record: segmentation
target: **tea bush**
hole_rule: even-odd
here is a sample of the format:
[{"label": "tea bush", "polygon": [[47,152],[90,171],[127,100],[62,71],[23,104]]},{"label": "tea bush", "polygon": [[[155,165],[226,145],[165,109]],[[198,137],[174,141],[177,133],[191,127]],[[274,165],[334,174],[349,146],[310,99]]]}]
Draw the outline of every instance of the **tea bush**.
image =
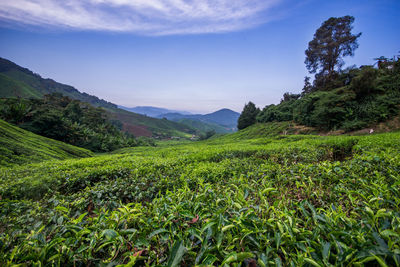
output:
[{"label": "tea bush", "polygon": [[172,144],[166,146],[126,148],[109,155],[101,155],[91,158],[44,162],[0,169],[0,263],[5,266],[17,264],[44,266],[126,265],[131,266],[344,266],[400,266],[400,133],[392,133],[354,137],[347,136],[331,137],[309,136],[271,136],[247,139],[240,133],[200,142]]}]

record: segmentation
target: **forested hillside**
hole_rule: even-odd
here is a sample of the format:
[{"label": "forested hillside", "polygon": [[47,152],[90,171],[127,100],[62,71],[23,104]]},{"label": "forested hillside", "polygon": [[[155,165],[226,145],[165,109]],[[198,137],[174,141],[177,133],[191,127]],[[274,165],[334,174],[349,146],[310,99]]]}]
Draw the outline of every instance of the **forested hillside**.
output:
[{"label": "forested hillside", "polygon": [[346,16],[338,18],[331,18],[324,22],[316,32],[306,51],[306,57],[305,64],[310,73],[315,75],[312,83],[310,77],[305,77],[304,84],[301,94],[285,93],[280,103],[265,106],[261,111],[256,109],[253,103],[246,104],[239,120],[239,129],[244,128],[257,122],[271,122],[292,121],[302,125],[315,127],[323,131],[335,130],[352,131],[357,130],[387,121],[399,114],[400,106],[400,55],[392,58],[380,57],[376,58],[376,65],[352,66],[342,69],[345,56],[353,56],[358,46],[357,40],[362,33],[352,34],[354,18],[350,16]]},{"label": "forested hillside", "polygon": [[379,69],[374,68],[371,66],[366,66],[359,68],[352,68],[341,71],[334,80],[322,87],[318,86],[318,81],[312,86],[308,85],[301,95],[291,94],[285,94],[283,99],[279,105],[267,105],[257,116],[257,122],[286,121],[294,121],[303,125],[317,127],[323,130],[333,130],[342,129],[346,131],[358,130],[380,122],[383,122],[399,114],[400,106],[400,60],[395,61],[388,61],[386,66]]},{"label": "forested hillside", "polygon": [[148,139],[135,139],[134,136],[121,132],[119,128],[123,127],[119,121],[110,121],[107,117],[106,111],[99,107],[95,108],[89,104],[82,102],[78,100],[74,100],[59,93],[54,93],[45,96],[41,99],[4,98],[0,100],[0,118],[19,126],[24,129],[46,137],[54,139],[97,152],[111,151],[119,148],[140,145],[148,145],[152,142]]},{"label": "forested hillside", "polygon": [[122,126],[121,129],[135,136],[141,136],[161,138],[169,138],[173,136],[190,138],[197,131],[187,125],[183,125],[176,122],[161,120],[130,112],[120,109],[116,105],[88,94],[80,92],[74,87],[56,82],[50,79],[44,79],[39,75],[8,60],[0,57],[0,98],[11,98],[15,97],[28,99],[31,98],[38,99],[43,98],[46,94],[58,93],[73,99],[88,103],[96,107],[101,107],[105,109],[109,118],[120,121]]}]

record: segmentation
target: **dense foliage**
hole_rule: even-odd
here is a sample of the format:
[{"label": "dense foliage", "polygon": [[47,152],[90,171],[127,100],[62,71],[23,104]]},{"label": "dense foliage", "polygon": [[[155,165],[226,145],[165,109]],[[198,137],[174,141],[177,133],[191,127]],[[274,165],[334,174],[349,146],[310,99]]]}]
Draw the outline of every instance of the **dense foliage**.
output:
[{"label": "dense foliage", "polygon": [[136,146],[139,142],[132,136],[121,132],[117,127],[122,128],[120,121],[111,121],[107,118],[103,109],[94,107],[89,104],[74,100],[55,92],[54,94],[47,95],[42,99],[23,99],[11,98],[1,99],[0,118],[17,125],[22,128],[43,136],[88,149],[97,152],[111,151],[123,147]]},{"label": "dense foliage", "polygon": [[58,159],[79,158],[92,156],[94,154],[88,150],[70,145],[65,143],[40,136],[12,125],[0,119],[0,166],[10,166],[16,164],[25,164],[47,160]]},{"label": "dense foliage", "polygon": [[260,124],[238,133],[207,141],[172,146],[128,148],[113,154],[78,160],[53,161],[9,168],[0,168],[0,258],[0,265],[21,264],[43,266],[133,265],[142,266],[191,266],[195,265],[244,266],[359,266],[366,264],[373,266],[395,266],[400,264],[400,134],[396,133],[358,137],[280,136],[248,139],[242,134],[260,131]]},{"label": "dense foliage", "polygon": [[371,66],[365,66],[358,68],[349,68],[338,73],[336,78],[330,82],[335,84],[334,89],[326,90],[322,90],[316,85],[312,86],[311,92],[284,98],[280,104],[266,106],[258,116],[256,120],[260,122],[283,121],[294,121],[302,125],[311,126],[326,130],[337,129],[343,129],[347,131],[359,129],[378,122],[384,121],[398,114],[400,103],[400,59],[390,61],[389,67],[385,67],[380,69],[376,69]]},{"label": "dense foliage", "polygon": [[344,70],[340,69],[344,64],[343,57],[354,55],[354,51],[358,46],[357,40],[361,34],[352,34],[353,17],[349,16],[331,18],[324,22],[316,32],[306,51],[306,66],[310,73],[316,73],[312,84],[309,77],[305,77],[303,90],[301,94],[285,93],[280,104],[273,104],[265,106],[257,116],[256,121],[247,120],[246,126],[259,122],[273,122],[292,121],[307,126],[315,127],[320,130],[334,130],[341,129],[345,131],[357,130],[389,119],[398,114],[400,103],[400,56],[389,59],[382,57],[378,58],[378,70],[372,66],[350,67]]},{"label": "dense foliage", "polygon": [[250,102],[246,104],[245,105],[242,112],[239,117],[238,120],[237,128],[240,130],[245,128],[255,123],[256,122],[256,118],[258,114],[261,111],[257,108],[256,108],[255,104],[251,102]]}]

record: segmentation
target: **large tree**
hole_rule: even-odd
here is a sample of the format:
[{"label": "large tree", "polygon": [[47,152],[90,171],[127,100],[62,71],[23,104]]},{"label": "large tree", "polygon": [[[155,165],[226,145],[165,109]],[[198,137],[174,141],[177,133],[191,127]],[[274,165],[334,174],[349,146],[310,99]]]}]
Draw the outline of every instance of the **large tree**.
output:
[{"label": "large tree", "polygon": [[251,102],[247,103],[249,104],[245,104],[244,108],[238,119],[238,126],[237,126],[239,130],[243,129],[251,125],[256,123],[256,117],[260,111],[260,109],[258,108],[256,108],[255,104]]},{"label": "large tree", "polygon": [[319,77],[323,76],[329,79],[335,71],[340,69],[344,64],[343,57],[349,56],[353,56],[355,50],[358,46],[357,40],[361,35],[361,33],[355,34],[351,34],[354,17],[350,16],[337,17],[332,17],[325,21],[317,30],[312,41],[309,42],[308,48],[305,52],[306,56],[305,62],[306,66],[310,73],[318,73]]}]

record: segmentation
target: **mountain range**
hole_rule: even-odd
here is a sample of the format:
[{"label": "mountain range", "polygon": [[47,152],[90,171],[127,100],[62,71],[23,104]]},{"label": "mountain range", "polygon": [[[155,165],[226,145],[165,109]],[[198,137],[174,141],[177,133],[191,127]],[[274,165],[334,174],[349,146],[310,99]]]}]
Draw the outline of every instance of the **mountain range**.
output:
[{"label": "mountain range", "polygon": [[199,114],[187,115],[179,113],[168,113],[159,115],[158,118],[166,118],[166,119],[179,122],[183,120],[189,120],[198,121],[209,124],[213,125],[218,125],[224,127],[227,131],[231,132],[236,130],[237,122],[240,115],[238,112],[233,111],[229,109],[222,109],[215,112],[203,115]]},{"label": "mountain range", "polygon": [[190,115],[192,113],[185,111],[171,110],[169,109],[156,107],[150,106],[138,106],[130,108],[128,107],[120,106],[119,104],[118,108],[119,108],[132,112],[139,114],[145,115],[151,117],[156,118],[160,115],[168,113],[178,113],[186,115]]},{"label": "mountain range", "polygon": [[176,111],[163,108],[156,107],[150,106],[139,106],[131,108],[126,107],[122,106],[117,106],[120,108],[129,111],[155,118],[164,119],[181,123],[203,131],[208,131],[213,130],[218,133],[226,133],[236,131],[236,127],[238,118],[239,118],[240,114],[236,112],[229,109],[223,109],[207,114],[192,114],[186,111]]}]

